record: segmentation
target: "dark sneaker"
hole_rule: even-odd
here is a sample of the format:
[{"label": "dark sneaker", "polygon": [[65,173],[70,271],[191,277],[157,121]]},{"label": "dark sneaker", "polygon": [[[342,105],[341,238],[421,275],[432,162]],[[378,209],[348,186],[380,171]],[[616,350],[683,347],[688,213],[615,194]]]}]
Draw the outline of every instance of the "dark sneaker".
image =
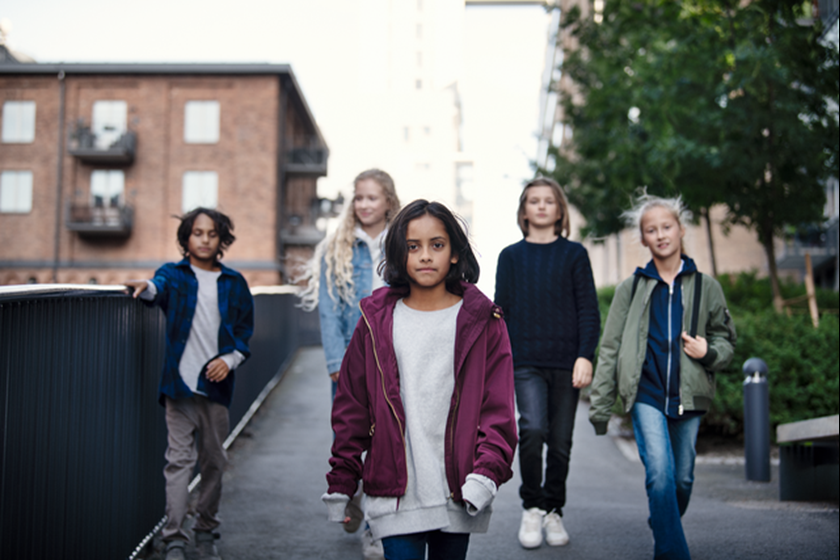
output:
[{"label": "dark sneaker", "polygon": [[166,547],[165,560],[185,560],[185,542],[183,541],[178,540],[167,543]]},{"label": "dark sneaker", "polygon": [[198,553],[198,558],[202,560],[220,560],[219,554],[214,542],[217,537],[217,535],[213,533],[204,531],[196,531],[195,533],[196,549]]}]

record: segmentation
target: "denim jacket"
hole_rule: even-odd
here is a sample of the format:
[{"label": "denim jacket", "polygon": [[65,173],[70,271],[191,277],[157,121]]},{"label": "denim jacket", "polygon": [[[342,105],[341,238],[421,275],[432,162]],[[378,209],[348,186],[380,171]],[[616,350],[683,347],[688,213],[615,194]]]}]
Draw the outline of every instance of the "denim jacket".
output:
[{"label": "denim jacket", "polygon": [[[180,377],[179,366],[192,325],[197,303],[198,282],[187,258],[177,263],[168,263],[159,268],[152,279],[157,291],[154,301],[144,303],[150,306],[159,305],[166,317],[166,345],[165,360],[159,388],[159,400],[163,405],[165,395],[175,399],[191,397],[193,393]],[[221,274],[218,280],[218,301],[221,320],[218,343],[218,356],[238,351],[247,358],[250,354],[248,343],[254,328],[253,300],[247,282],[239,272],[221,265]],[[235,371],[231,371],[223,381],[216,383],[207,383],[203,371],[199,378],[199,386],[210,400],[229,407],[234,387]]]},{"label": "denim jacket", "polygon": [[[328,291],[326,263],[322,258],[319,288],[319,312],[322,343],[325,354],[328,373],[338,372],[355,328],[361,316],[359,305],[361,299],[370,295],[372,290],[372,276],[374,272],[370,250],[364,241],[356,239],[353,246],[352,255],[353,279],[355,291],[353,301],[334,301]],[[334,285],[334,280],[331,276],[329,283]]]}]

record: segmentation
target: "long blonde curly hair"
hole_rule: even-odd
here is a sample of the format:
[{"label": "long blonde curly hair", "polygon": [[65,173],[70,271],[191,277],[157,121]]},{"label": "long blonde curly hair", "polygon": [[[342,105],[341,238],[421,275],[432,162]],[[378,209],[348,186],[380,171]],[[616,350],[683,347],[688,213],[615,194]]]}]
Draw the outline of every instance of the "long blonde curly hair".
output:
[{"label": "long blonde curly hair", "polygon": [[[306,286],[299,294],[301,301],[300,307],[307,311],[314,310],[318,304],[322,261],[326,266],[326,277],[334,279],[327,286],[330,297],[334,303],[354,301],[355,295],[355,286],[353,280],[352,251],[356,238],[355,229],[360,223],[355,215],[355,195],[346,206],[342,213],[337,230],[317,245],[313,256],[307,265],[301,282],[307,282]],[[395,216],[401,206],[396,192],[394,182],[389,174],[379,169],[369,169],[359,174],[354,180],[354,189],[363,180],[372,180],[380,186],[388,204],[388,209],[385,216],[386,224]]]}]

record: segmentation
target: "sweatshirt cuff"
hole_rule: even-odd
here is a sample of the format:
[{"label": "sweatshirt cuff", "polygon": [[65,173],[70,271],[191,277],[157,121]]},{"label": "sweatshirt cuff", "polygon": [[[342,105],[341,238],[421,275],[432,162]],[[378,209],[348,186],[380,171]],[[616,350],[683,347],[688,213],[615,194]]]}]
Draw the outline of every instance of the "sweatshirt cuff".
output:
[{"label": "sweatshirt cuff", "polygon": [[342,523],[345,518],[345,508],[350,499],[350,497],[344,494],[338,493],[324,493],[321,498],[328,508],[328,520],[331,522],[337,522]]},{"label": "sweatshirt cuff", "polygon": [[467,513],[472,516],[476,516],[486,508],[493,500],[497,491],[497,486],[491,479],[483,475],[472,473],[467,476],[464,484],[461,489],[462,496],[465,503]]},{"label": "sweatshirt cuff", "polygon": [[226,363],[230,371],[237,369],[236,368],[244,362],[245,356],[237,350],[235,350],[231,353],[222,355],[219,357]]},{"label": "sweatshirt cuff", "polygon": [[140,293],[139,297],[141,300],[150,301],[154,300],[154,299],[157,294],[157,288],[155,284],[150,280],[146,280],[147,287],[144,291]]},{"label": "sweatshirt cuff", "polygon": [[711,366],[715,361],[718,355],[716,350],[711,347],[707,347],[707,353],[702,358],[698,359],[698,362],[707,367]]}]

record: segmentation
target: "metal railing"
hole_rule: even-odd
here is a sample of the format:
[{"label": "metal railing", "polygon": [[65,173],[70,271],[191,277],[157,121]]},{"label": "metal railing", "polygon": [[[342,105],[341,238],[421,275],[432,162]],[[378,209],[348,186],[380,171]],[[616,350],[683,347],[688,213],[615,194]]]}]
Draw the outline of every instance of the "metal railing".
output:
[{"label": "metal railing", "polygon": [[[164,480],[162,474],[166,436],[163,408],[157,403],[158,385],[163,358],[165,322],[162,313],[128,297],[120,287],[70,286],[0,287],[0,494],[0,558],[127,558],[158,524],[164,512]],[[301,343],[317,342],[317,314],[305,314],[295,307],[295,295],[287,292],[255,294],[255,332],[251,342],[252,358],[237,370],[236,390],[230,410],[231,425],[237,434],[242,420],[253,413],[253,402],[263,397],[265,386],[277,382]]]},{"label": "metal railing", "polygon": [[133,165],[137,148],[137,133],[130,130],[124,132],[112,142],[104,146],[99,143],[96,134],[92,131],[90,126],[85,125],[83,121],[77,121],[69,133],[68,152],[83,162],[91,164]]},{"label": "metal railing", "polygon": [[67,206],[66,223],[67,229],[88,237],[127,237],[131,234],[133,226],[134,209],[131,205],[111,206],[97,206],[89,202],[81,203],[70,201]]}]

